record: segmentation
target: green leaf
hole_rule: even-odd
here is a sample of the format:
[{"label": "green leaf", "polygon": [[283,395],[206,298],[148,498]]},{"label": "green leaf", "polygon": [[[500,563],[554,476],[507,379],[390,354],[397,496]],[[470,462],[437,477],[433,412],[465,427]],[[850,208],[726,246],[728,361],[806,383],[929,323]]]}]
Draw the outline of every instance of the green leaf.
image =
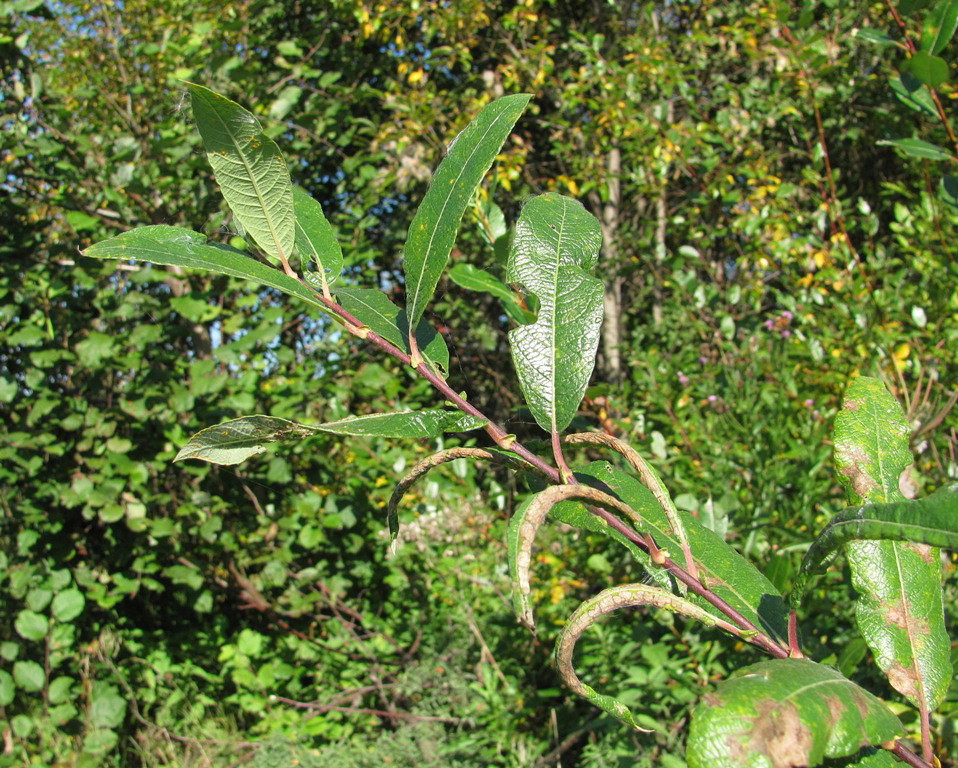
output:
[{"label": "green leaf", "polygon": [[10,705],[14,699],[15,691],[15,683],[11,674],[5,670],[0,670],[0,707],[5,707]]},{"label": "green leaf", "polygon": [[[691,553],[703,583],[742,614],[748,620],[775,640],[786,642],[787,609],[781,596],[774,587],[756,568],[713,532],[686,513],[679,512],[683,517],[683,524]],[[597,461],[575,471],[576,479],[615,497],[635,511],[641,522],[629,521],[638,531],[650,534],[658,546],[674,558],[681,558],[682,549],[665,512],[653,493],[634,476],[603,461]],[[513,578],[515,607],[520,619],[531,624],[531,609],[523,592],[528,593],[527,555],[522,554],[530,544],[536,530],[530,530],[526,516],[528,509],[524,504],[510,525],[509,540],[509,560]],[[662,585],[668,588],[672,583],[661,580],[645,552],[636,557]],[[698,598],[690,596],[691,601],[720,620],[726,618],[712,606]],[[564,509],[576,502],[564,502],[553,507],[553,515],[567,521],[574,521]],[[585,510],[580,509],[594,519],[594,526],[608,527]],[[583,525],[591,530],[600,529]]]},{"label": "green leaf", "polygon": [[883,702],[834,670],[809,660],[780,659],[762,662],[738,670],[703,699],[693,712],[686,753],[689,768],[776,768],[780,766],[818,766],[828,757],[837,758],[856,754],[862,748],[887,742],[904,733],[901,723]]},{"label": "green leaf", "polygon": [[49,620],[45,615],[29,610],[25,609],[19,611],[14,621],[14,627],[17,633],[24,639],[38,641],[45,638],[49,628]]},{"label": "green leaf", "polygon": [[630,726],[641,730],[639,722],[625,704],[612,696],[600,694],[580,680],[574,671],[573,656],[577,640],[587,628],[603,615],[620,609],[646,606],[663,609],[701,622],[710,627],[717,624],[738,634],[728,622],[719,622],[713,616],[694,604],[663,589],[643,584],[630,584],[609,588],[581,604],[567,621],[557,640],[554,654],[555,664],[563,680],[571,690],[587,699],[590,703]]},{"label": "green leaf", "polygon": [[510,330],[509,338],[513,360],[524,396],[539,426],[549,432],[560,432],[571,422],[583,397],[594,366],[603,312],[603,287],[601,282],[585,272],[596,264],[602,240],[599,222],[576,201],[552,192],[532,199],[523,209],[518,222],[510,256],[507,279],[521,284],[540,301],[540,307],[536,323]]},{"label": "green leaf", "polygon": [[941,180],[939,187],[940,196],[943,202],[952,209],[952,213],[958,213],[958,176],[949,175],[945,175]]},{"label": "green leaf", "polygon": [[194,268],[252,280],[297,298],[324,311],[328,311],[309,288],[278,270],[254,259],[241,251],[224,245],[209,243],[203,234],[191,230],[163,225],[158,225],[134,229],[113,238],[95,244],[82,251],[85,256],[104,259],[130,259],[158,264]]},{"label": "green leaf", "polygon": [[929,54],[936,55],[942,51],[953,36],[958,25],[958,0],[938,0],[925,19],[920,47],[921,51]]},{"label": "green leaf", "polygon": [[932,117],[937,117],[937,111],[929,90],[915,77],[907,72],[902,72],[889,78],[890,86],[900,101],[910,108]]},{"label": "green leaf", "polygon": [[468,290],[490,294],[500,300],[504,311],[508,317],[518,324],[526,324],[534,322],[536,316],[519,305],[516,294],[504,283],[488,272],[469,264],[456,264],[449,271],[449,278],[456,284]]},{"label": "green leaf", "polygon": [[343,267],[343,254],[339,243],[332,228],[324,214],[321,205],[304,190],[298,187],[293,188],[293,202],[296,221],[295,244],[300,256],[313,262],[316,266],[316,273],[321,279],[321,284],[327,286],[338,278]]},{"label": "green leaf", "polygon": [[127,704],[124,698],[120,696],[115,686],[101,681],[94,681],[92,687],[90,695],[90,705],[88,713],[89,723],[95,728],[115,728],[121,725],[126,714]]},{"label": "green leaf", "polygon": [[53,599],[51,607],[52,614],[57,621],[66,622],[70,622],[82,613],[85,606],[85,599],[82,593],[76,588],[71,588],[58,593]]},{"label": "green leaf", "polygon": [[899,139],[897,140],[884,140],[877,142],[880,145],[891,145],[905,154],[916,158],[938,160],[952,160],[951,154],[944,149],[928,142],[918,139]]},{"label": "green leaf", "polygon": [[236,464],[265,451],[267,445],[280,441],[305,439],[321,433],[361,436],[374,436],[400,438],[420,438],[435,437],[445,432],[467,431],[481,427],[485,422],[457,411],[438,409],[422,410],[354,417],[314,426],[303,425],[284,419],[262,415],[242,417],[202,430],[194,435],[173,460],[197,459],[221,465]]},{"label": "green leaf", "polygon": [[441,162],[409,228],[405,245],[403,266],[406,284],[407,310],[410,325],[414,327],[418,324],[446,265],[464,212],[475,190],[490,167],[508,135],[531,98],[527,93],[501,97],[485,107],[453,141],[446,156]]},{"label": "green leaf", "polygon": [[[950,640],[945,630],[940,561],[937,549],[892,541],[850,541],[845,549],[856,593],[856,619],[861,632],[872,651],[875,661],[894,687],[917,706],[925,705],[933,711],[943,699],[951,682]],[[904,502],[905,498],[899,488],[913,462],[908,445],[909,427],[900,405],[877,378],[859,377],[849,386],[834,426],[834,461],[852,504]]]},{"label": "green leaf", "polygon": [[27,660],[16,661],[13,666],[13,678],[18,688],[26,692],[36,692],[41,690],[45,682],[45,675],[43,667],[38,662]]},{"label": "green leaf", "polygon": [[[408,321],[406,311],[399,308],[382,292],[374,289],[347,287],[336,288],[335,294],[340,305],[364,326],[406,353],[411,354],[408,336]],[[448,349],[442,336],[427,322],[421,321],[417,328],[416,335],[417,345],[424,358],[444,373],[448,368],[449,356]]]},{"label": "green leaf", "polygon": [[937,88],[947,80],[949,72],[947,63],[941,58],[919,50],[902,63],[901,69],[907,71],[922,83],[932,89]]},{"label": "green leaf", "polygon": [[855,30],[855,36],[870,43],[875,44],[883,48],[889,45],[902,45],[889,35],[870,28],[860,28]]},{"label": "green leaf", "polygon": [[195,119],[209,160],[224,197],[237,220],[261,249],[284,264],[292,254],[295,238],[295,217],[293,207],[292,185],[286,164],[276,143],[265,135],[255,117],[237,104],[199,85],[188,83]]}]

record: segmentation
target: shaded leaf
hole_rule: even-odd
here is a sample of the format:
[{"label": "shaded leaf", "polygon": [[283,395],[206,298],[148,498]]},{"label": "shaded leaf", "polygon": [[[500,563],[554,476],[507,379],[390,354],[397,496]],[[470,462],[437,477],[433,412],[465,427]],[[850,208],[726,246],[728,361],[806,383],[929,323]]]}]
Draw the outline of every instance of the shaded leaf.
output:
[{"label": "shaded leaf", "polygon": [[138,228],[93,245],[83,251],[83,255],[96,258],[144,261],[160,265],[168,265],[199,269],[252,280],[298,298],[315,307],[327,311],[311,290],[300,282],[236,249],[224,245],[209,243],[202,233],[171,226],[158,225]]},{"label": "shaded leaf", "polygon": [[941,180],[939,187],[940,196],[943,202],[951,208],[953,213],[958,213],[958,176],[946,175]]},{"label": "shaded leaf", "polygon": [[[399,308],[383,292],[373,289],[346,287],[336,288],[335,294],[340,305],[364,326],[406,353],[411,354],[408,336],[408,321],[406,311]],[[421,320],[416,333],[417,345],[423,357],[443,372],[448,370],[449,356],[448,349],[442,336],[427,322]]]},{"label": "shaded leaf", "polygon": [[506,315],[518,324],[527,324],[535,321],[535,315],[519,305],[516,294],[504,283],[488,272],[469,264],[457,264],[450,269],[449,278],[456,284],[468,290],[490,294],[500,300]]},{"label": "shaded leaf", "polygon": [[937,117],[937,111],[929,90],[915,77],[907,72],[902,72],[889,78],[890,86],[899,100],[911,109],[922,112],[931,117]]},{"label": "shaded leaf", "polygon": [[255,117],[237,104],[204,87],[188,83],[194,115],[208,158],[225,199],[242,227],[263,251],[285,264],[292,254],[295,238],[295,217],[293,209],[292,187],[287,166],[277,145],[265,135]]},{"label": "shaded leaf", "polygon": [[882,701],[832,669],[808,660],[781,659],[761,662],[738,670],[712,693],[705,695],[693,713],[686,753],[689,768],[777,768],[781,766],[818,766],[827,758],[854,755],[862,748],[887,742],[902,734],[903,728],[897,718]]},{"label": "shaded leaf", "polygon": [[947,80],[949,72],[947,63],[941,58],[918,50],[902,64],[902,69],[908,72],[926,86],[933,89],[937,88]]},{"label": "shaded leaf", "polygon": [[884,140],[877,142],[880,145],[891,145],[905,154],[916,158],[938,160],[950,160],[952,156],[944,149],[928,142],[918,139],[900,139],[896,140]]},{"label": "shaded leaf", "polygon": [[463,215],[472,196],[531,97],[525,93],[500,98],[483,108],[450,145],[447,155],[442,160],[409,228],[404,251],[403,269],[406,283],[407,309],[410,325],[417,326],[445,267]]},{"label": "shaded leaf", "polygon": [[[951,682],[950,640],[945,630],[939,551],[920,545],[890,541],[850,541],[845,549],[856,593],[856,617],[859,629],[871,649],[877,665],[889,677],[889,682],[915,705],[934,709],[943,699]],[[834,461],[852,504],[904,502],[906,498],[898,488],[913,461],[908,446],[909,426],[897,401],[877,378],[859,377],[849,385],[834,427]]]},{"label": "shaded leaf", "polygon": [[560,432],[571,422],[584,395],[594,364],[603,312],[603,287],[601,282],[587,273],[596,263],[602,240],[599,222],[576,201],[551,192],[531,200],[523,209],[518,222],[510,256],[507,279],[521,284],[540,301],[537,322],[511,330],[509,338],[513,360],[525,399],[540,427],[549,432]]},{"label": "shaded leaf", "polygon": [[296,248],[302,258],[312,261],[316,266],[316,274],[321,280],[320,291],[338,278],[343,267],[343,257],[340,245],[331,226],[325,216],[320,204],[301,188],[295,187],[293,191],[293,201],[295,216],[295,242]]}]

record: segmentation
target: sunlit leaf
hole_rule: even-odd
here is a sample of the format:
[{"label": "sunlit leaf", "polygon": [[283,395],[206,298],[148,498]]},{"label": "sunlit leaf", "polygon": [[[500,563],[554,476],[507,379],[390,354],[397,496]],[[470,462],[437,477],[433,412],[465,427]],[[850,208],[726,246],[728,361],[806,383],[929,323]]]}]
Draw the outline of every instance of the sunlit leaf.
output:
[{"label": "sunlit leaf", "polygon": [[323,285],[327,286],[338,278],[343,266],[343,257],[341,248],[320,204],[301,188],[295,187],[293,191],[293,202],[296,221],[295,244],[300,256],[313,262]]},{"label": "sunlit leaf", "polygon": [[521,284],[538,299],[540,306],[536,322],[510,331],[509,338],[513,360],[525,399],[540,427],[549,432],[560,432],[571,422],[581,402],[594,366],[603,312],[603,285],[587,272],[597,263],[602,238],[598,220],[574,200],[551,192],[532,199],[523,209],[517,224],[508,266],[508,280]]},{"label": "sunlit leaf", "polygon": [[407,312],[411,326],[417,325],[445,267],[463,215],[472,196],[531,97],[525,93],[499,98],[485,107],[454,140],[438,168],[409,228],[404,251],[403,268],[406,282]]}]

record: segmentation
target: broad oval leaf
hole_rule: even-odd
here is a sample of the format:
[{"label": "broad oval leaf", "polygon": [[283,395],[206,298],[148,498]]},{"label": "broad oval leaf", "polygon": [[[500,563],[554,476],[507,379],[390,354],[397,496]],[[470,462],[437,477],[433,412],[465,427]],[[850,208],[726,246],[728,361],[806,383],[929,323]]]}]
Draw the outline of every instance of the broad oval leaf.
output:
[{"label": "broad oval leaf", "polygon": [[[347,287],[342,287],[335,290],[335,295],[341,306],[364,326],[395,346],[408,354],[412,353],[409,343],[407,313],[396,305],[382,292],[374,289]],[[443,373],[448,370],[449,356],[448,349],[442,336],[428,323],[421,321],[416,332],[417,345],[421,354]]]},{"label": "broad oval leaf", "polygon": [[738,670],[699,703],[693,713],[688,739],[686,758],[690,768],[777,768],[781,766],[818,766],[828,757],[837,758],[857,754],[861,748],[889,742],[903,733],[902,724],[882,701],[832,669],[809,660],[781,659],[761,662]]},{"label": "broad oval leaf", "polygon": [[[887,675],[890,683],[914,704],[934,710],[947,693],[952,675],[949,638],[945,629],[940,560],[937,549],[893,541],[850,541],[845,549],[856,593],[856,621],[880,669]],[[852,504],[904,502],[905,498],[898,486],[912,462],[908,444],[909,427],[900,405],[877,378],[859,377],[849,385],[834,427],[834,461]]]},{"label": "broad oval leaf", "polygon": [[323,433],[359,436],[374,436],[396,438],[426,438],[438,436],[445,432],[468,431],[482,426],[487,422],[457,411],[438,409],[425,409],[392,413],[374,414],[349,418],[317,425],[305,425],[279,418],[262,415],[242,417],[197,432],[178,453],[174,460],[197,459],[221,465],[237,464],[252,456],[262,453],[269,444],[281,441],[304,439]]},{"label": "broad oval leaf", "polygon": [[144,261],[155,264],[188,267],[253,280],[300,299],[309,304],[324,311],[329,312],[311,290],[296,280],[238,250],[225,245],[209,243],[202,233],[172,226],[156,225],[134,229],[86,248],[82,255],[95,258]]},{"label": "broad oval leaf", "polygon": [[939,87],[948,79],[949,71],[948,64],[941,58],[919,50],[902,64],[902,69],[910,73],[928,88],[935,89]]},{"label": "broad oval leaf", "polygon": [[292,253],[295,240],[295,217],[293,207],[292,186],[287,166],[276,143],[264,134],[256,118],[241,106],[206,88],[190,83],[188,87],[196,123],[211,165],[224,197],[240,224],[262,250],[285,264]]},{"label": "broad oval leaf", "polygon": [[464,212],[475,190],[486,173],[531,97],[526,93],[500,98],[483,108],[450,145],[447,155],[442,160],[409,228],[404,249],[403,265],[406,287],[408,317],[411,327],[418,324],[446,265]]},{"label": "broad oval leaf", "polygon": [[510,255],[507,280],[521,284],[540,301],[540,309],[535,323],[508,332],[512,356],[525,399],[540,427],[549,432],[560,432],[571,422],[585,393],[594,365],[603,313],[603,287],[601,282],[587,273],[597,262],[602,236],[598,221],[575,200],[553,193],[547,193],[531,200],[523,209],[518,221]]},{"label": "broad oval leaf", "polygon": [[321,205],[300,187],[294,187],[293,192],[293,201],[295,217],[295,242],[296,248],[302,258],[312,261],[316,266],[316,274],[321,278],[321,287],[327,287],[339,277],[343,267],[343,254],[339,243],[332,228],[324,214]]}]

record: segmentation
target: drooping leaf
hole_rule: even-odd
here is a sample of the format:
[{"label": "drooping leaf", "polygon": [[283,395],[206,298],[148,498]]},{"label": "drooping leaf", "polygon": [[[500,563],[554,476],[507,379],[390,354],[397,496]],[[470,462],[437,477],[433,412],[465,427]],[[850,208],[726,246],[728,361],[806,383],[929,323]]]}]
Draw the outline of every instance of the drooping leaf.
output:
[{"label": "drooping leaf", "polygon": [[535,321],[535,315],[521,307],[514,292],[505,284],[489,272],[468,264],[457,264],[449,270],[449,278],[456,284],[468,290],[486,293],[500,299],[505,314],[517,324],[527,324]]},{"label": "drooping leaf", "polygon": [[410,324],[414,327],[418,324],[446,265],[463,215],[472,196],[531,97],[525,93],[500,98],[483,108],[450,145],[448,153],[440,164],[410,226],[405,244],[403,265],[407,297],[406,309]]},{"label": "drooping leaf", "polygon": [[[904,541],[958,550],[958,483],[950,483],[940,488],[930,495],[920,500],[909,500],[887,503],[869,503],[841,511],[833,516],[806,552],[801,567],[801,576],[806,577],[820,571],[834,553],[850,541],[867,540],[885,540]],[[796,583],[799,598],[805,580]]]},{"label": "drooping leaf", "polygon": [[574,200],[551,192],[532,199],[523,209],[518,222],[510,256],[507,279],[521,284],[540,301],[537,322],[509,331],[509,338],[513,360],[525,399],[540,427],[549,432],[560,432],[571,422],[581,402],[594,366],[603,311],[603,284],[586,272],[596,264],[602,239],[598,221]]},{"label": "drooping leaf", "polygon": [[563,680],[572,691],[585,698],[594,705],[633,728],[644,730],[641,726],[642,720],[632,713],[625,704],[612,696],[600,694],[579,679],[574,670],[573,659],[574,650],[578,639],[587,628],[603,615],[622,608],[649,606],[666,610],[700,622],[709,627],[717,625],[734,634],[740,634],[735,627],[725,621],[718,620],[698,606],[661,588],[640,584],[630,584],[609,588],[581,604],[569,618],[557,640],[554,654],[555,664]]},{"label": "drooping leaf", "polygon": [[293,192],[293,200],[296,223],[295,244],[300,256],[313,262],[316,266],[316,274],[321,280],[321,290],[323,285],[327,287],[338,278],[343,266],[343,257],[340,245],[319,203],[300,187],[294,187]]},{"label": "drooping leaf", "polygon": [[269,444],[281,441],[305,439],[323,433],[343,435],[403,438],[425,438],[438,436],[444,432],[468,431],[482,426],[485,422],[457,411],[436,409],[359,416],[317,425],[304,425],[279,418],[262,415],[242,417],[197,432],[178,453],[174,460],[197,459],[221,465],[237,464],[252,456],[262,453]]},{"label": "drooping leaf", "polygon": [[202,233],[171,226],[158,225],[138,228],[93,245],[82,251],[85,256],[97,258],[146,261],[155,264],[194,268],[252,280],[298,298],[315,307],[328,311],[309,288],[276,269],[257,261],[241,251],[224,245],[209,243]]},{"label": "drooping leaf", "polygon": [[953,36],[958,26],[958,0],[938,0],[931,10],[926,15],[920,47],[920,51],[936,56],[943,50]]},{"label": "drooping leaf", "polygon": [[941,58],[919,50],[902,63],[902,69],[908,72],[926,86],[933,89],[937,88],[943,84],[948,78],[949,71],[947,63]]},{"label": "drooping leaf", "polygon": [[[951,680],[950,640],[945,630],[941,582],[941,566],[937,548],[893,541],[850,541],[845,548],[856,593],[856,618],[860,631],[872,651],[876,663],[888,677],[890,683],[916,705],[934,710],[946,694]],[[878,379],[859,376],[848,388],[834,427],[834,461],[852,504],[904,502],[900,487],[912,462],[908,444],[909,427],[899,404]]]},{"label": "drooping leaf", "polygon": [[292,254],[295,238],[295,218],[293,207],[292,186],[287,166],[277,145],[263,133],[260,125],[252,114],[237,104],[204,87],[188,83],[195,119],[210,163],[223,195],[238,221],[262,250],[285,264]]},{"label": "drooping leaf", "polygon": [[899,139],[895,140],[884,140],[877,142],[880,145],[888,145],[894,147],[907,155],[923,159],[942,160],[950,160],[951,156],[948,151],[938,146],[919,139]]},{"label": "drooping leaf", "polygon": [[[688,542],[701,582],[774,640],[784,643],[786,638],[787,610],[783,599],[774,587],[757,569],[714,533],[689,515],[683,521]],[[658,547],[680,562],[682,548],[662,507],[651,491],[632,475],[599,460],[575,471],[575,479],[614,497],[634,512],[620,516],[639,531],[651,535]],[[513,578],[514,600],[517,613],[526,624],[533,625],[531,607],[528,601],[530,550],[540,519],[537,511],[531,508],[534,496],[529,505],[518,510],[510,526],[509,539],[509,560]],[[653,565],[646,554],[638,550],[637,560],[667,589],[674,585],[665,578],[659,578],[661,569]],[[694,596],[688,596],[692,601],[717,619],[725,618],[714,607]],[[583,526],[620,539],[604,522],[591,515],[594,527]],[[564,501],[551,509],[564,511],[564,521],[575,524],[566,509],[574,502]],[[545,494],[556,494],[554,490],[546,489]],[[639,549],[632,545],[629,551]]]},{"label": "drooping leaf", "polygon": [[712,693],[706,695],[693,712],[686,753],[689,768],[777,768],[781,766],[818,766],[826,759],[855,755],[861,748],[888,742],[903,733],[902,725],[883,702],[833,669],[808,660],[779,659],[759,663],[738,670]]},{"label": "drooping leaf", "polygon": [[[405,352],[411,354],[408,336],[408,321],[406,311],[399,308],[383,292],[373,289],[346,287],[340,287],[335,290],[335,295],[341,306],[364,326]],[[442,372],[448,371],[449,356],[448,349],[442,336],[427,322],[421,320],[416,332],[417,346],[424,357]]]},{"label": "drooping leaf", "polygon": [[889,78],[889,84],[893,91],[900,101],[910,108],[932,117],[937,117],[937,111],[929,90],[916,78],[908,72],[901,72]]}]

